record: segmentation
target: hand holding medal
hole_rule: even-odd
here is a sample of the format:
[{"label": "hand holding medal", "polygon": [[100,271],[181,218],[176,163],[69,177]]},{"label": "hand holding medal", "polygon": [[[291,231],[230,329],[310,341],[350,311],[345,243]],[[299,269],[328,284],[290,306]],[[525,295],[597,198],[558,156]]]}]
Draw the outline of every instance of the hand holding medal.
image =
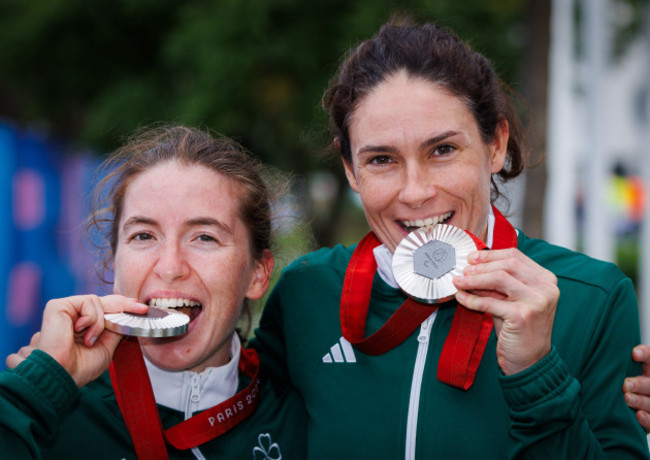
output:
[{"label": "hand holding medal", "polygon": [[24,347],[7,358],[7,367],[14,368],[24,360],[35,349],[39,349],[51,356],[70,374],[78,386],[82,386],[98,377],[108,367],[115,349],[121,340],[121,336],[104,331],[104,314],[121,314],[140,314],[146,312],[147,306],[129,298],[118,295],[110,295],[102,297],[91,295],[80,295],[48,301],[44,311],[41,331],[35,334],[29,346]]},{"label": "hand holding medal", "polygon": [[476,251],[487,248],[482,241],[470,233],[457,227],[442,224],[413,231],[402,240],[396,249],[393,258],[393,270],[396,281],[405,293],[418,302],[435,304],[455,298],[463,306],[475,312],[491,313],[497,336],[497,358],[500,366],[505,374],[512,374],[520,371],[540,360],[550,351],[550,339],[559,292],[555,275],[542,267],[516,249],[516,233],[498,210],[493,209],[496,220],[494,234],[494,251]]},{"label": "hand holding medal", "polygon": [[501,240],[504,234],[501,227],[508,221],[495,209],[495,225],[493,250],[471,252],[468,256],[468,264],[462,269],[462,275],[454,277],[453,283],[459,291],[455,294],[456,300],[465,307],[472,311],[491,313],[497,337],[497,360],[504,374],[509,375],[522,371],[539,361],[548,354],[551,348],[551,335],[556,308],[559,297],[556,276],[516,249],[516,233],[514,237],[514,244],[505,244]]}]

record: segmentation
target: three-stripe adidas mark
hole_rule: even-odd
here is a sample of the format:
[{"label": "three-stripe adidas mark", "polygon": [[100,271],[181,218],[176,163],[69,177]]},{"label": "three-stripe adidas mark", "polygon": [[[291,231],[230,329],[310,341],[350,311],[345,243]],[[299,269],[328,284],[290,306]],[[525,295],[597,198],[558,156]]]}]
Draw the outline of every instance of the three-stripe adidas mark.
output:
[{"label": "three-stripe adidas mark", "polygon": [[325,363],[355,363],[356,359],[352,345],[345,338],[341,337],[337,343],[331,347],[329,352],[323,356],[322,361]]}]

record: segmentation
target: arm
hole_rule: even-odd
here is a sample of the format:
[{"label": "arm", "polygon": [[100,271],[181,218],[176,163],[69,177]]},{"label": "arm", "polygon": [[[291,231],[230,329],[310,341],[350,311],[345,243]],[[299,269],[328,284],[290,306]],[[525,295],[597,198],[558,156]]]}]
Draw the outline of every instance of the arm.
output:
[{"label": "arm", "polygon": [[23,459],[40,458],[40,443],[50,443],[56,438],[60,424],[72,411],[77,406],[80,394],[77,386],[68,373],[50,356],[37,349],[14,369],[6,370],[0,373],[0,447],[7,458],[18,458]]},{"label": "arm", "polygon": [[639,422],[647,433],[650,433],[650,346],[646,345],[639,345],[634,348],[632,353],[633,359],[643,365],[643,373],[639,376],[625,378],[623,389],[627,403],[631,408],[636,410],[636,415]]},{"label": "arm", "polygon": [[506,377],[515,386],[503,389],[507,399],[517,391],[529,400],[509,405],[513,422],[511,433],[518,438],[514,458],[533,458],[540,450],[554,453],[553,457],[580,458],[636,459],[648,458],[648,444],[643,431],[635,419],[633,412],[628,409],[620,393],[620,382],[624,377],[638,373],[637,366],[624,351],[638,341],[639,329],[635,293],[630,279],[622,279],[609,294],[604,304],[590,306],[600,311],[596,327],[588,329],[593,339],[583,345],[577,345],[575,352],[584,356],[580,370],[571,375],[559,354],[553,358],[554,364],[542,370],[538,365],[531,369],[539,373],[533,376],[527,370],[519,376]]},{"label": "arm", "polygon": [[78,388],[95,379],[108,368],[115,349],[119,343],[121,336],[103,329],[103,312],[130,311],[136,313],[145,313],[147,307],[130,299],[114,295],[100,298],[96,296],[77,296],[49,301],[44,312],[41,332],[34,336],[30,345],[7,357],[8,369],[0,374],[0,448],[5,452],[10,452],[12,458],[40,458],[39,446],[43,443],[50,443],[56,438],[59,426],[76,405],[79,397]]},{"label": "arm", "polygon": [[[637,423],[621,397],[620,382],[627,375],[633,375],[633,363],[621,350],[630,349],[638,340],[639,328],[635,294],[631,282],[622,278],[608,294],[592,300],[595,305],[579,304],[582,309],[592,308],[598,319],[589,343],[577,342],[575,352],[585,356],[578,375],[571,375],[559,352],[550,345],[551,333],[557,301],[551,295],[554,276],[515,249],[502,251],[483,251],[474,269],[470,269],[457,286],[473,292],[462,293],[459,300],[469,308],[491,312],[495,318],[498,360],[503,372],[501,383],[512,420],[510,433],[515,442],[509,456],[514,458],[648,458],[647,442]],[[580,324],[562,324],[563,327],[585,327]],[[547,345],[550,352],[543,353]],[[493,290],[498,293],[485,295]],[[571,309],[570,300],[566,306]]]},{"label": "arm", "polygon": [[283,335],[284,327],[282,313],[281,284],[284,281],[282,276],[271,293],[267,301],[258,327],[255,331],[255,337],[251,340],[250,346],[258,351],[263,371],[273,380],[285,383],[289,382],[289,374],[287,366],[287,360],[285,340]]}]

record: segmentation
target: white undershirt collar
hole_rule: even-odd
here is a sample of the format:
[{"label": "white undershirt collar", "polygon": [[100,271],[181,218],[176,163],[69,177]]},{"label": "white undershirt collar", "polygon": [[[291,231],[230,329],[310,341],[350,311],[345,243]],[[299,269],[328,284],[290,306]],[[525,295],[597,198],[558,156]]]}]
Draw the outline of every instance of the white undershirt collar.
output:
[{"label": "white undershirt collar", "polygon": [[188,414],[207,409],[216,405],[231,397],[236,393],[239,382],[238,367],[241,345],[238,335],[234,333],[231,343],[230,352],[230,360],[227,364],[217,367],[209,367],[199,373],[191,371],[168,371],[159,368],[144,358],[154,392],[155,400],[159,404]]}]

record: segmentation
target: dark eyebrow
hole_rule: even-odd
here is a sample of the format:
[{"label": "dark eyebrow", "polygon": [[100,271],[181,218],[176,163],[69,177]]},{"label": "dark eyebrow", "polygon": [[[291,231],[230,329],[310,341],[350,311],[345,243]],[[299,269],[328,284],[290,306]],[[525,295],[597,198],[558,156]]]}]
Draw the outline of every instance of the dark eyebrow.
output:
[{"label": "dark eyebrow", "polygon": [[426,149],[426,148],[439,143],[440,142],[452,136],[460,134],[458,131],[449,130],[439,135],[434,137],[427,140],[421,144],[421,149]]},{"label": "dark eyebrow", "polygon": [[[425,149],[442,141],[450,137],[460,134],[459,131],[449,130],[427,140],[421,144],[420,148]],[[379,153],[390,153],[395,151],[394,147],[379,145],[368,145],[359,149],[357,153],[364,153],[368,152]]]},{"label": "dark eyebrow", "polygon": [[379,146],[370,145],[362,147],[358,151],[359,154],[368,152],[379,153],[389,153],[394,151],[395,149],[391,147],[387,146]]}]

